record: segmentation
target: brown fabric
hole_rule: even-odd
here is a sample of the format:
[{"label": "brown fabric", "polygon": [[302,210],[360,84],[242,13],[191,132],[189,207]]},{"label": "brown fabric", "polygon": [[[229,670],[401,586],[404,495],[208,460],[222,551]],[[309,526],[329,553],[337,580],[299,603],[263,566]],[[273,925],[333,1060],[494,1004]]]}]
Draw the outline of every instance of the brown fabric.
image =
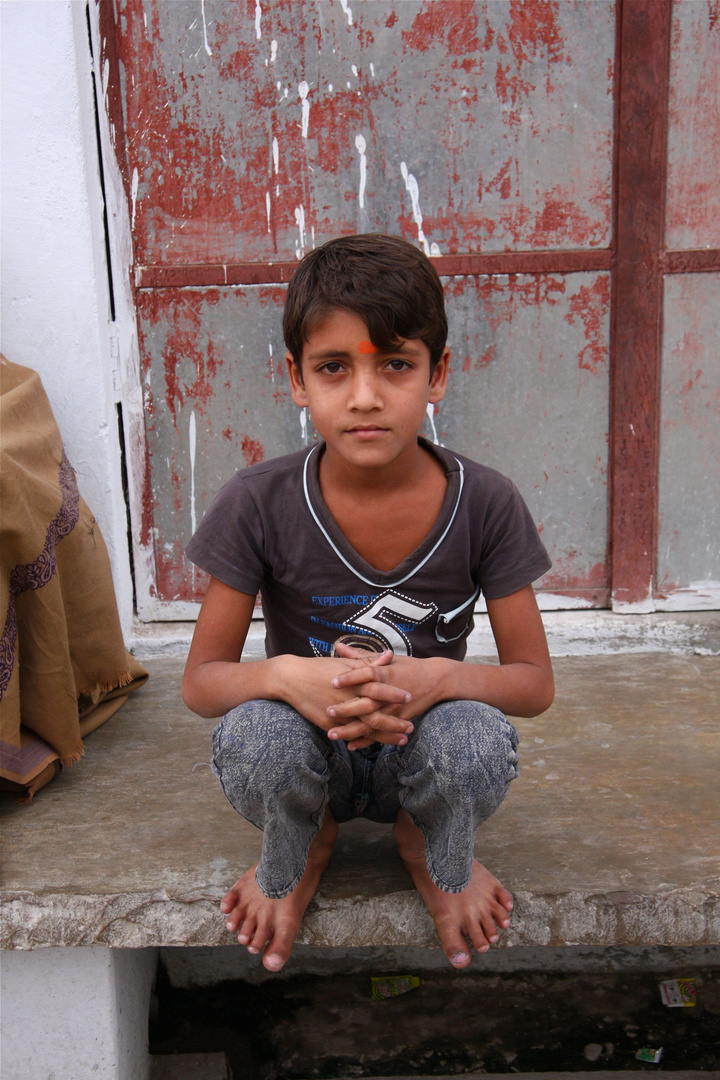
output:
[{"label": "brown fabric", "polygon": [[147,680],[147,673],[125,650],[119,621],[108,556],[97,522],[81,497],[38,374],[0,357],[0,720],[0,778],[30,795],[55,772],[54,761],[70,765],[83,754],[82,736],[102,723],[120,706],[130,690]]}]

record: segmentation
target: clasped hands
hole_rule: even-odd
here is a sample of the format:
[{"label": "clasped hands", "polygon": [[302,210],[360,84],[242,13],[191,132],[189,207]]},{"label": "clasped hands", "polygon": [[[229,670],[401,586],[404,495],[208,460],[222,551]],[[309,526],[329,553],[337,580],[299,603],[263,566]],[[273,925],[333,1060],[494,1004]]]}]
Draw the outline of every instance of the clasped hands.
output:
[{"label": "clasped hands", "polygon": [[405,745],[414,728],[412,718],[421,715],[440,698],[433,693],[448,662],[439,658],[421,660],[409,657],[396,657],[390,650],[376,655],[339,643],[335,646],[335,655],[348,663],[348,669],[332,678],[331,685],[336,690],[355,690],[356,696],[329,706],[326,711],[333,726],[326,730],[330,739],[345,739],[350,750],[360,749],[376,741],[396,745]]},{"label": "clasped hands", "polygon": [[278,665],[273,697],[286,701],[311,723],[325,731],[331,740],[343,739],[351,750],[363,748],[376,741],[396,745],[405,745],[414,728],[412,721],[444,697],[442,686],[450,685],[442,677],[452,675],[449,669],[457,663],[444,658],[418,658],[394,655],[390,650],[377,654],[337,643],[334,657],[310,659],[286,655],[267,662]]}]

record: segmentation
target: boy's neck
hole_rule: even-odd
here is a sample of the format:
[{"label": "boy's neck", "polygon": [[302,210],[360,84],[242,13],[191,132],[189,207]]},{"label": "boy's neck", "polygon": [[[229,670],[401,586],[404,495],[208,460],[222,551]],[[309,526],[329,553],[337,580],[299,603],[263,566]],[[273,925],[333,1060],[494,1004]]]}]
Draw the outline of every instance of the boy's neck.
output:
[{"label": "boy's neck", "polygon": [[327,508],[347,541],[362,558],[378,571],[389,572],[401,565],[420,545],[433,528],[442,509],[447,487],[446,475],[441,461],[428,449],[416,442],[413,454],[403,454],[389,465],[375,469],[360,469],[326,449],[320,462],[319,474],[321,491]]}]

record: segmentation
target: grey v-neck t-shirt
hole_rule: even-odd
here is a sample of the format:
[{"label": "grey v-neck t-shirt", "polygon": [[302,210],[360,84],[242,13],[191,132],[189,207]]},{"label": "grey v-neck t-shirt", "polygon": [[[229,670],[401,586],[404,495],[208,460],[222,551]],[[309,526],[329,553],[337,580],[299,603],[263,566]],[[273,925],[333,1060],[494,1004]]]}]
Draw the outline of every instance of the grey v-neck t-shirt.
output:
[{"label": "grey v-neck t-shirt", "polygon": [[463,660],[479,593],[491,600],[512,594],[542,576],[552,565],[527,507],[512,482],[498,472],[421,440],[443,465],[447,480],[446,494],[436,523],[418,548],[395,569],[385,572],[375,569],[352,548],[327,509],[320,490],[319,467],[323,444],[249,467],[237,473],[219,492],[187,548],[188,558],[206,572],[242,593],[262,595],[268,657],[285,653],[303,656],[328,656],[339,639],[371,649],[392,648],[397,655],[438,656]]}]

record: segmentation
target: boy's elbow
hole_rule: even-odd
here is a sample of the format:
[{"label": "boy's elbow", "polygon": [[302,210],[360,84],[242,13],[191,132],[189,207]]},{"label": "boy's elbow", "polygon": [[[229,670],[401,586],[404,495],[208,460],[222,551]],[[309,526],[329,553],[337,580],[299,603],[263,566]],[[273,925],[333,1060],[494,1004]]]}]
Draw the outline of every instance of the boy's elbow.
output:
[{"label": "boy's elbow", "polygon": [[183,678],[181,686],[182,699],[187,708],[194,713],[204,718],[210,718],[216,715],[216,713],[208,710],[203,694],[196,684],[196,680],[186,674]]},{"label": "boy's elbow", "polygon": [[185,679],[183,679],[181,690],[182,698],[183,702],[188,709],[194,713],[199,714],[199,711],[196,705],[195,698],[192,687],[188,685]]},{"label": "boy's elbow", "polygon": [[543,673],[543,677],[539,686],[537,696],[534,703],[534,710],[529,716],[537,716],[545,712],[552,705],[555,694],[555,686],[552,671],[548,673]]},{"label": "boy's elbow", "polygon": [[555,694],[554,680],[552,672],[538,671],[536,679],[525,695],[525,707],[515,711],[515,715],[528,719],[536,717],[544,713],[552,704]]}]

